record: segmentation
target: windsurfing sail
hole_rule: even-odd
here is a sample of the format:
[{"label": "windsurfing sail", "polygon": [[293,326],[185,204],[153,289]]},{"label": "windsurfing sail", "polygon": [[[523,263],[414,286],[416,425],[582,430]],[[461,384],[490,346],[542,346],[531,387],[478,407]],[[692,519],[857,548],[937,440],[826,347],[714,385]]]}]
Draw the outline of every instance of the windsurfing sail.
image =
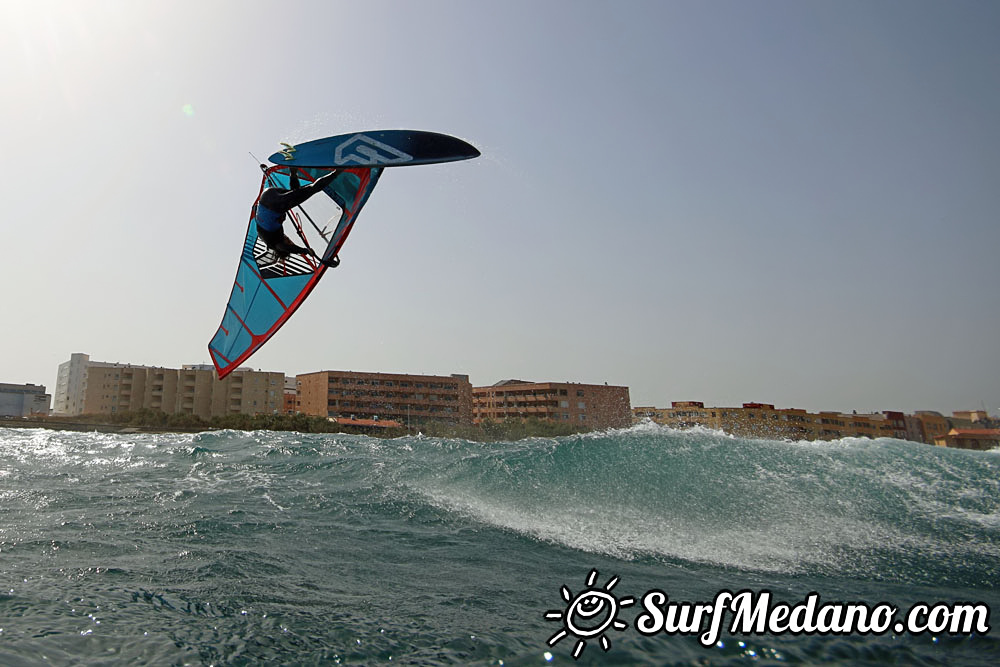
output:
[{"label": "windsurfing sail", "polygon": [[336,170],[332,168],[303,168],[274,166],[265,170],[258,195],[253,205],[233,287],[220,326],[209,344],[209,351],[220,379],[234,370],[272,337],[297,309],[314,288],[327,269],[323,261],[334,261],[382,173],[382,168],[345,168],[319,193],[289,213],[285,226],[287,236],[298,244],[312,249],[317,256],[299,255],[279,256],[257,236],[256,213],[260,195],[268,187],[290,188],[291,169],[296,169],[299,182],[305,184]]},{"label": "windsurfing sail", "polygon": [[[328,137],[295,145],[283,144],[284,148],[268,158],[275,166],[266,169],[250,217],[233,287],[219,328],[209,343],[209,351],[220,379],[232,372],[273,336],[311,293],[329,265],[335,266],[341,249],[384,168],[456,161],[479,157],[479,150],[464,141],[447,135],[417,130],[376,130]],[[285,235],[298,246],[310,249],[315,255],[279,255],[258,237],[256,212],[264,190],[269,187],[294,189],[295,181],[305,185],[334,172],[336,176],[317,193],[288,213],[284,226]]]}]

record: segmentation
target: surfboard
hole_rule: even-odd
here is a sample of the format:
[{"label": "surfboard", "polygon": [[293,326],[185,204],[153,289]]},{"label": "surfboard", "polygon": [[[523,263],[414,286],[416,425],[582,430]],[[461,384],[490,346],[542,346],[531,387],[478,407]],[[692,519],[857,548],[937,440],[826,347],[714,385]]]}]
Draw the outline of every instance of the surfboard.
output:
[{"label": "surfboard", "polygon": [[414,130],[376,130],[334,136],[292,145],[283,143],[284,148],[267,158],[274,164],[301,167],[381,167],[429,164],[471,159],[479,156],[480,152],[467,142],[452,136],[433,132]]}]

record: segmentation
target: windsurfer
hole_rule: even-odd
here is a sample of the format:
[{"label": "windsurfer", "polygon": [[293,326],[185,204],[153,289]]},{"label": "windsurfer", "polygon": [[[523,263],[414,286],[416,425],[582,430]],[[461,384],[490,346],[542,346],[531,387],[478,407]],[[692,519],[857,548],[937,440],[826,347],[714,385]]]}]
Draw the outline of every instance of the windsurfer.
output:
[{"label": "windsurfer", "polygon": [[[317,179],[307,186],[300,186],[296,168],[291,167],[290,188],[268,187],[263,191],[257,205],[256,218],[258,235],[270,249],[274,250],[281,258],[290,254],[317,255],[312,249],[300,246],[294,243],[284,234],[283,225],[289,210],[300,205],[315,194],[323,190],[340,172],[339,170],[327,174]],[[335,266],[340,262],[332,258],[324,264]]]}]

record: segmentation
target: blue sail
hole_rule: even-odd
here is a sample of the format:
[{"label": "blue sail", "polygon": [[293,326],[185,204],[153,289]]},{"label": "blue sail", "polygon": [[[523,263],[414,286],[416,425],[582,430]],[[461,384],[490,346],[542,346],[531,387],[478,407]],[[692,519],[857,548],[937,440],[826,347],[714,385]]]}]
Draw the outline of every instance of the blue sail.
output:
[{"label": "blue sail", "polygon": [[[303,302],[325,273],[327,266],[319,260],[330,260],[337,256],[381,174],[382,167],[340,169],[338,176],[319,193],[289,213],[284,230],[294,240],[293,228],[300,238],[297,242],[312,249],[318,257],[303,255],[280,256],[267,246],[257,235],[256,213],[260,192],[254,203],[232,290],[219,328],[209,343],[209,351],[220,379],[228,375],[272,337]],[[260,193],[267,187],[290,188],[291,166],[273,166],[265,170]],[[326,206],[336,202],[341,215],[332,229],[320,229],[310,212],[324,204],[313,200],[325,200]],[[331,168],[297,168],[297,177],[304,182],[310,182],[335,170]]]}]

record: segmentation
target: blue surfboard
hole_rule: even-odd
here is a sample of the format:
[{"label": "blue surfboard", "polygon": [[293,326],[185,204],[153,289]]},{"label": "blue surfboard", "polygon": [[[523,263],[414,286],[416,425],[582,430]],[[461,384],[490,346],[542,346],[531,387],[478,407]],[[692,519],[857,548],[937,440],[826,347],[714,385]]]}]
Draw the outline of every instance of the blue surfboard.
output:
[{"label": "blue surfboard", "polygon": [[271,155],[268,159],[274,164],[301,167],[384,167],[429,164],[456,161],[478,157],[480,153],[475,147],[460,139],[449,135],[417,130],[379,130],[352,133],[319,139],[295,145],[282,144],[286,148]]}]

